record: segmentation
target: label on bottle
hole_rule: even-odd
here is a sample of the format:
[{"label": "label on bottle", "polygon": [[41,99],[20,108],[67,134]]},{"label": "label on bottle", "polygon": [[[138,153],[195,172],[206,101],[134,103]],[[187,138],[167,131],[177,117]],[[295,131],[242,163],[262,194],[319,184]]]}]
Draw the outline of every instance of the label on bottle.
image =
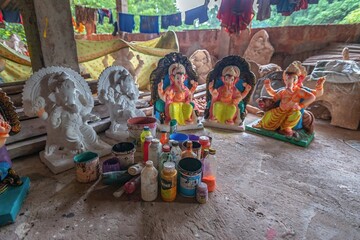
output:
[{"label": "label on bottle", "polygon": [[161,194],[162,198],[166,201],[167,200],[171,201],[175,199],[176,195],[177,188],[176,187],[176,178],[170,179],[172,180],[161,178]]}]

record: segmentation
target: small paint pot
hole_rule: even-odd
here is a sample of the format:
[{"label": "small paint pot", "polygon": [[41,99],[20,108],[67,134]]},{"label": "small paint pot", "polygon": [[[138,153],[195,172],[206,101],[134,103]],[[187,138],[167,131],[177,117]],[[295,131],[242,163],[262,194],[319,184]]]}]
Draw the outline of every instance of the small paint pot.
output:
[{"label": "small paint pot", "polygon": [[120,163],[120,168],[123,169],[127,169],[127,167],[133,164],[134,164],[134,154],[136,150],[136,148],[134,144],[130,142],[120,142],[122,143],[115,144],[112,148],[112,152],[114,155],[114,156],[118,158]]},{"label": "small paint pot", "polygon": [[88,151],[74,156],[74,159],[76,171],[76,178],[78,182],[85,183],[91,182],[97,180],[100,174],[99,171],[99,155],[96,153]]},{"label": "small paint pot", "polygon": [[188,140],[195,142],[193,141],[198,142],[199,140],[199,136],[191,134],[188,134]]},{"label": "small paint pot", "polygon": [[104,173],[109,172],[113,172],[120,171],[120,162],[118,158],[117,157],[113,157],[113,158],[108,159],[103,162],[102,167],[102,172]]},{"label": "small paint pot", "polygon": [[188,139],[188,135],[183,133],[174,133],[170,134],[170,135],[169,139],[172,140],[178,141],[180,146],[182,146],[182,143],[187,141]]},{"label": "small paint pot", "polygon": [[[202,158],[201,157],[201,144],[199,142],[193,141],[192,142],[192,151],[196,154],[198,159]],[[182,148],[184,151],[187,147],[186,148],[187,142],[188,141],[186,141],[182,143]]]}]

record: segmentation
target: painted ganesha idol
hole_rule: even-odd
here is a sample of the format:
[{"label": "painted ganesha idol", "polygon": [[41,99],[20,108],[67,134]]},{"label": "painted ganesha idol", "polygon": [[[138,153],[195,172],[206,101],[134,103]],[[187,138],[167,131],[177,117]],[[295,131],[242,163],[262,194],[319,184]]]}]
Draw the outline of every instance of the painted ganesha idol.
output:
[{"label": "painted ganesha idol", "polygon": [[205,126],[216,127],[240,131],[244,131],[244,122],[246,114],[246,106],[249,101],[255,82],[255,75],[250,71],[250,67],[246,60],[238,56],[228,56],[217,63],[214,68],[209,74],[207,80],[207,106],[205,112],[205,119],[204,124]]},{"label": "painted ganesha idol", "polygon": [[179,130],[201,128],[202,126],[197,123],[197,115],[194,108],[195,106],[193,102],[192,103],[194,93],[198,84],[197,81],[198,77],[192,67],[191,63],[186,56],[174,52],[167,55],[164,58],[160,59],[157,68],[152,73],[150,77],[152,96],[152,102],[154,106],[154,115],[160,122],[164,126],[168,126],[170,120],[174,119],[177,121]]},{"label": "painted ganesha idol", "polygon": [[[271,83],[269,79],[264,80],[264,86],[267,92],[270,97],[260,97],[257,101],[260,108],[264,111],[264,115],[257,123],[253,124],[253,128],[261,129],[273,132],[273,135],[265,134],[264,135],[272,136],[278,139],[291,142],[297,145],[304,146],[309,145],[313,138],[314,126],[314,117],[312,113],[304,109],[315,101],[316,97],[323,95],[323,85],[325,81],[325,78],[320,78],[317,80],[316,89],[310,89],[302,85],[307,73],[305,69],[297,60],[287,67],[283,74],[283,82],[285,86],[282,88],[275,90],[271,87]],[[257,132],[261,134],[267,132]]]}]

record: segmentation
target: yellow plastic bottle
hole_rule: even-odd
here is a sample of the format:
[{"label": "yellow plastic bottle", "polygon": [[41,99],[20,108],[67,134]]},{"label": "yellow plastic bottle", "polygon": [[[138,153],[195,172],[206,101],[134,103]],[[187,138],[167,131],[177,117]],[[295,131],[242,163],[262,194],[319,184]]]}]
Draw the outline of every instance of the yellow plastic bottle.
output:
[{"label": "yellow plastic bottle", "polygon": [[140,139],[141,145],[141,150],[139,151],[143,152],[144,144],[146,136],[152,136],[150,129],[148,126],[144,126],[142,133],[141,131]]},{"label": "yellow plastic bottle", "polygon": [[175,163],[173,162],[164,162],[164,167],[161,173],[161,196],[163,200],[163,201],[170,202],[175,200],[177,191],[177,172],[175,168]]}]

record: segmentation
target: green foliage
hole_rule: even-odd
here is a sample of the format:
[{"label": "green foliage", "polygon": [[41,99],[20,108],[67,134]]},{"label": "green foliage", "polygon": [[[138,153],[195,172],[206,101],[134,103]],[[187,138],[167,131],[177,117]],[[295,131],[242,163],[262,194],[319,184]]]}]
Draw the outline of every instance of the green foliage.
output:
[{"label": "green foliage", "polygon": [[26,38],[24,29],[23,25],[16,23],[6,23],[5,21],[5,28],[0,28],[0,39],[5,40],[9,39],[12,34],[17,34],[20,38],[22,41],[26,42]]},{"label": "green foliage", "polygon": [[[360,23],[359,12],[360,6],[360,2],[357,0],[334,0],[329,3],[329,0],[319,0],[319,4],[309,4],[308,9],[298,11],[293,13],[289,16],[283,16],[276,11],[276,6],[271,6],[271,18],[267,20],[263,21],[259,21],[255,19],[253,21],[252,27],[257,28],[269,27],[286,26],[295,25],[293,26],[306,25],[333,24],[338,24],[340,23],[345,24],[356,23]],[[352,13],[353,13],[352,18],[346,17]]]}]

